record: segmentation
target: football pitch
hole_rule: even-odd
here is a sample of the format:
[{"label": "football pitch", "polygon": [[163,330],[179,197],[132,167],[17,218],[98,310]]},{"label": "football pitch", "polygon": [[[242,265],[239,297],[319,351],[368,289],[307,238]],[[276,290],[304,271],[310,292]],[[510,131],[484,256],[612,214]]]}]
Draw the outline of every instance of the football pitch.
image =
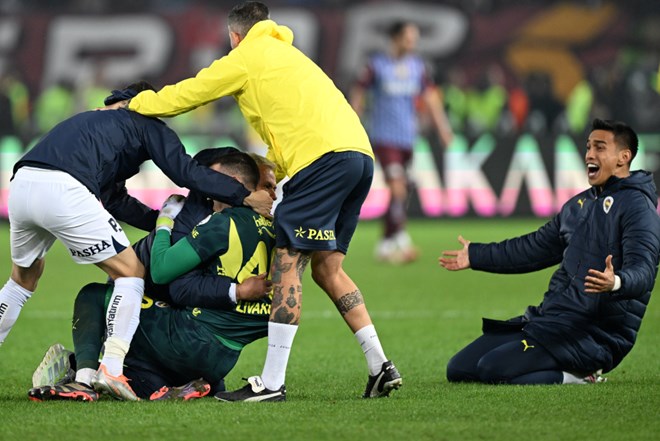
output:
[{"label": "football pitch", "polygon": [[[412,222],[409,230],[422,252],[420,261],[404,266],[385,266],[374,261],[372,254],[381,226],[374,222],[361,222],[348,255],[345,267],[361,289],[386,353],[403,375],[403,387],[386,399],[361,400],[367,377],[365,361],[357,342],[328,298],[312,282],[308,272],[305,276],[302,317],[287,371],[287,403],[221,403],[210,397],[186,403],[162,402],[118,402],[105,397],[96,403],[64,402],[30,402],[27,397],[33,371],[49,346],[57,341],[72,349],[70,323],[74,298],[79,288],[91,281],[104,281],[104,274],[96,267],[75,265],[59,242],[47,256],[45,273],[34,296],[27,304],[0,352],[0,440],[100,439],[139,440],[395,440],[657,440],[660,432],[660,316],[657,284],[635,347],[619,367],[607,375],[607,383],[576,386],[497,386],[448,384],[444,376],[448,358],[480,334],[481,317],[508,318],[521,313],[528,304],[539,304],[552,270],[523,275],[495,275],[470,271],[451,273],[439,267],[436,260],[442,250],[459,248],[457,234],[474,241],[495,241],[530,231],[541,225],[544,220],[493,220],[438,219]],[[237,366],[226,379],[229,390],[245,385],[241,378],[261,373],[267,341],[263,339],[245,348]],[[0,223],[1,284],[5,282],[10,268],[7,222]],[[142,234],[133,230],[128,235],[135,240]]]}]

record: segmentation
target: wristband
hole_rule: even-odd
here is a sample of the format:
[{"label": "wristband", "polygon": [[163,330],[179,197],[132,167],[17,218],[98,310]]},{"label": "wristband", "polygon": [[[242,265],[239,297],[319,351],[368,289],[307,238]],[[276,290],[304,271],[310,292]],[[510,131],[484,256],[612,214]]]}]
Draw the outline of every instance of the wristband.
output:
[{"label": "wristband", "polygon": [[174,224],[174,220],[164,216],[161,216],[157,218],[156,225],[156,230],[167,230],[169,234],[173,228]]},{"label": "wristband", "polygon": [[233,302],[235,304],[237,303],[236,292],[236,283],[231,283],[229,289],[228,294],[230,298]]}]

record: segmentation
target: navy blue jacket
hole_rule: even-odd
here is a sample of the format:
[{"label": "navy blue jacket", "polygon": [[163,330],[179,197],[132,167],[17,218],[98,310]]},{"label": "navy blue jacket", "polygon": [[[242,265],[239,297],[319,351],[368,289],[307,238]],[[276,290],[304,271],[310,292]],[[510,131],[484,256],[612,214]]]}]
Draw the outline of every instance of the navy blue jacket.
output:
[{"label": "navy blue jacket", "polygon": [[[521,318],[524,332],[536,340],[555,357],[564,370],[587,374],[602,368],[605,373],[616,367],[633,347],[655,282],[660,254],[660,218],[657,212],[657,194],[651,173],[636,171],[626,178],[610,178],[599,195],[594,187],[579,194],[568,201],[554,218],[535,232],[498,243],[485,244],[471,243],[468,249],[471,267],[476,270],[498,273],[522,273],[535,271],[559,264],[559,268],[553,274],[542,302],[538,307],[530,306]],[[584,280],[589,269],[604,270],[606,257],[611,254],[615,274],[621,278],[622,285],[619,291],[601,294],[584,293]]]},{"label": "navy blue jacket", "polygon": [[[145,277],[145,295],[178,306],[199,307],[217,309],[232,309],[235,305],[228,293],[232,282],[231,278],[208,273],[205,269],[194,269],[176,279],[167,285],[155,284],[151,278],[149,267],[151,249],[156,231],[152,231],[149,235],[140,240],[133,245],[137,255],[146,268]],[[171,236],[172,245],[189,234],[198,223],[213,213],[212,202],[197,192],[191,191],[182,210],[177,216]]]},{"label": "navy blue jacket", "polygon": [[[159,119],[148,117],[123,109],[110,111],[91,111],[78,114],[58,124],[15,164],[14,173],[23,165],[64,171],[78,180],[100,199],[108,211],[118,219],[136,227],[148,230],[153,228],[157,214],[127,194],[123,182],[138,173],[141,164],[150,159],[178,186],[201,191],[215,199],[233,205],[242,205],[244,199],[250,192],[235,179],[202,166],[188,155],[175,132]],[[148,222],[139,221],[141,216],[147,216]]]}]

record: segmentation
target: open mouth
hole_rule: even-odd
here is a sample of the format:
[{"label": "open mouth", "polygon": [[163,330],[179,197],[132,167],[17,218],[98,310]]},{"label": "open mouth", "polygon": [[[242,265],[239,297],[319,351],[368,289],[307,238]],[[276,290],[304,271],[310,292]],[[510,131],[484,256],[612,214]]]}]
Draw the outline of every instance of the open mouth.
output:
[{"label": "open mouth", "polygon": [[590,163],[588,164],[587,165],[587,174],[589,178],[593,178],[597,175],[600,168],[599,166],[595,164]]}]

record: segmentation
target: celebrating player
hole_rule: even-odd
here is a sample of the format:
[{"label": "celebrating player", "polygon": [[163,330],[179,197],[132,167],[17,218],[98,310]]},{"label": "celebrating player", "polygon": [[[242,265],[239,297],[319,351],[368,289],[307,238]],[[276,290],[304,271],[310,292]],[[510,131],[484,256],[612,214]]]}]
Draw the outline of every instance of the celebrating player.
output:
[{"label": "celebrating player", "polygon": [[277,401],[285,399],[285,371],[301,314],[302,275],[311,259],[312,278],[330,297],[355,335],[365,354],[370,373],[364,397],[386,396],[401,384],[401,377],[394,365],[385,355],[359,289],[343,269],[343,261],[358,221],[360,209],[369,191],[373,174],[373,153],[364,128],[343,95],[324,72],[306,56],[292,45],[293,37],[291,30],[270,20],[267,6],[259,2],[247,2],[232,8],[227,19],[232,51],[199,72],[197,76],[163,88],[159,92],[147,91],[108,108],[126,107],[146,115],[174,116],[224,96],[233,95],[244,116],[268,146],[268,157],[278,165],[277,178],[291,177],[284,188],[284,196],[274,213],[277,248],[272,270],[274,293],[268,335],[269,342],[265,365],[261,376],[250,377],[248,385],[238,391],[218,393],[215,397],[227,401]]},{"label": "celebrating player", "polygon": [[651,173],[643,171],[630,172],[630,165],[637,152],[638,142],[635,132],[625,123],[595,119],[588,140],[585,158],[588,180],[592,187],[569,200],[552,220],[535,232],[498,243],[484,244],[473,243],[458,237],[464,248],[454,251],[445,251],[439,261],[444,268],[453,271],[469,268],[496,273],[522,273],[540,270],[559,264],[551,279],[542,303],[538,307],[530,306],[523,315],[506,321],[484,319],[483,334],[453,357],[447,366],[447,377],[450,382],[471,381],[490,383],[531,384],[591,383],[602,381],[601,373],[613,370],[633,347],[655,282],[660,254],[660,218],[656,210],[657,194]]},{"label": "celebrating player", "polygon": [[[174,308],[160,300],[163,291],[148,283],[147,295],[153,290],[157,298],[145,297],[136,334],[126,358],[126,374],[136,395],[141,398],[161,399],[172,398],[191,399],[224,389],[223,378],[235,364],[243,346],[266,335],[270,304],[267,294],[271,286],[265,274],[256,275],[261,269],[252,264],[256,255],[267,269],[274,241],[271,221],[246,208],[231,208],[215,200],[214,212],[181,241],[181,258],[184,263],[193,252],[201,264],[194,275],[186,275],[185,284],[169,287],[171,298],[177,303]],[[102,316],[108,304],[112,290],[112,284],[88,284],[78,295],[75,302],[73,335],[77,371],[74,383],[54,384],[53,378],[47,378],[49,384],[31,389],[28,396],[37,400],[72,400],[95,401],[99,396],[90,386],[90,375],[97,366],[105,329]],[[247,154],[214,149],[203,157],[214,161],[213,168],[238,180],[251,190],[261,176],[263,184],[256,187],[267,188],[274,184],[272,173],[260,173],[254,160]],[[199,217],[196,213],[207,212],[194,190],[183,208],[189,209],[176,215],[177,222]],[[67,363],[51,355],[34,373],[40,379],[53,373],[49,367]],[[141,250],[152,241],[139,241],[137,248]],[[172,388],[167,386],[184,383],[184,387]],[[181,205],[178,201],[171,199],[170,204]],[[67,357],[67,352],[61,352],[59,357]],[[239,255],[244,258],[238,262],[234,259]]]},{"label": "celebrating player", "polygon": [[[144,270],[117,220],[148,230],[153,228],[158,214],[127,194],[124,181],[139,172],[139,165],[150,158],[175,184],[193,189],[203,189],[216,199],[235,205],[248,204],[267,214],[273,202],[267,192],[250,192],[234,179],[201,166],[188,155],[176,134],[161,121],[128,110],[113,112],[86,112],[73,116],[56,126],[16,163],[10,189],[8,205],[9,211],[12,269],[10,279],[0,291],[0,344],[5,339],[18,317],[24,303],[31,297],[43,272],[46,253],[57,238],[64,243],[76,263],[95,263],[116,282],[107,317],[108,337],[102,363],[93,382],[111,393],[126,399],[134,399],[122,376],[122,363],[139,319],[139,309],[144,287]],[[115,91],[105,102],[110,103],[131,97],[152,86],[138,82],[121,91]]]}]

